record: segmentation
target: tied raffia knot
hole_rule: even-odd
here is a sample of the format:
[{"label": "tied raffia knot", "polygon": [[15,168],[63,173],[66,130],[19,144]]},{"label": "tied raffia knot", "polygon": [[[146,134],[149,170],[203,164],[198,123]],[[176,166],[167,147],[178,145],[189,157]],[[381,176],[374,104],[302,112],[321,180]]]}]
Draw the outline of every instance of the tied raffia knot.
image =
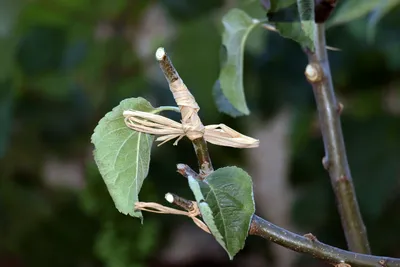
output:
[{"label": "tied raffia knot", "polygon": [[185,211],[172,208],[164,206],[160,204],[152,202],[136,202],[135,205],[135,209],[150,212],[164,214],[182,215],[191,218],[196,225],[204,231],[210,234],[210,230],[209,229],[204,222],[200,220],[197,216],[201,215],[200,211],[198,207],[197,202],[191,201],[192,205],[191,204],[191,208],[189,211]]},{"label": "tied raffia knot", "polygon": [[156,141],[161,142],[159,146],[171,140],[176,139],[174,145],[178,144],[179,140],[186,136],[190,139],[196,136],[188,136],[188,133],[192,134],[195,133],[202,136],[208,142],[216,145],[239,148],[251,148],[259,146],[259,140],[250,137],[242,134],[223,124],[209,125],[204,127],[204,133],[196,131],[197,126],[192,126],[189,124],[182,124],[163,116],[146,112],[131,110],[123,111],[123,115],[125,118],[125,124],[133,130],[154,135],[158,135]]},{"label": "tied raffia knot", "polygon": [[136,131],[160,136],[155,140],[161,142],[159,146],[175,138],[174,146],[178,144],[179,140],[186,136],[192,141],[203,137],[206,141],[216,145],[233,147],[238,148],[250,148],[259,146],[259,140],[246,136],[234,130],[223,124],[204,126],[201,121],[198,112],[200,108],[195,99],[186,86],[166,54],[163,48],[159,48],[156,53],[156,57],[159,62],[161,67],[168,82],[170,90],[179,108],[182,117],[181,124],[163,116],[152,113],[132,110],[127,110],[123,112],[125,123],[128,127]]},{"label": "tied raffia knot", "polygon": [[169,86],[174,98],[181,111],[182,117],[183,132],[190,140],[194,140],[200,138],[204,136],[205,128],[200,119],[198,115],[200,108],[195,100],[194,96],[190,92],[186,86],[181,78],[179,78],[173,82]]}]

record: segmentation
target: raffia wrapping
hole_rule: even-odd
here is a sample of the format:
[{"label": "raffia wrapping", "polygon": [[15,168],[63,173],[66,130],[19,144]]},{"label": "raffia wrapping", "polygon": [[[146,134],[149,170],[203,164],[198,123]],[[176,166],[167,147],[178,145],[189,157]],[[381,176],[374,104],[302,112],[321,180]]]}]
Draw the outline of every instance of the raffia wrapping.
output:
[{"label": "raffia wrapping", "polygon": [[160,204],[152,202],[136,202],[135,205],[135,209],[138,210],[146,211],[156,213],[167,214],[182,215],[190,217],[196,225],[204,231],[208,233],[210,233],[210,231],[203,221],[196,217],[200,215],[199,207],[198,209],[197,202],[192,201],[193,205],[193,206],[192,210],[188,211],[184,211],[164,206]]},{"label": "raffia wrapping", "polygon": [[223,124],[209,125],[204,127],[204,134],[199,136],[197,131],[192,129],[196,127],[186,127],[182,124],[163,116],[155,114],[140,111],[128,110],[123,112],[123,116],[125,117],[125,122],[128,127],[136,131],[159,136],[156,141],[162,142],[158,145],[161,145],[173,139],[178,138],[174,143],[175,146],[184,136],[187,136],[187,131],[190,131],[191,135],[190,136],[195,139],[203,136],[207,142],[217,145],[239,148],[249,148],[258,147],[259,143],[259,140],[246,136],[238,132]]}]

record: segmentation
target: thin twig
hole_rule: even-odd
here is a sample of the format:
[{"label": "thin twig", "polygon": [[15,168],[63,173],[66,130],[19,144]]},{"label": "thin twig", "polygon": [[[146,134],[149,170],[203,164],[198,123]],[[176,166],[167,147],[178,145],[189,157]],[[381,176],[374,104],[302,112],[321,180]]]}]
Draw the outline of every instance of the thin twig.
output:
[{"label": "thin twig", "polygon": [[259,236],[271,241],[282,246],[297,252],[307,254],[324,261],[333,264],[347,263],[353,267],[360,266],[400,267],[400,259],[362,254],[351,252],[327,245],[319,241],[315,237],[310,239],[309,235],[305,236],[301,236],[279,227],[255,215],[254,214],[251,224],[249,234]]},{"label": "thin twig", "polygon": [[[194,123],[196,128],[193,132],[200,134],[199,137],[193,138],[188,137],[192,141],[198,160],[200,172],[201,177],[205,177],[213,171],[212,163],[208,153],[207,144],[203,136],[204,132],[204,127],[201,123],[200,118],[196,115],[199,108],[192,95],[188,90],[184,98],[181,93],[174,92],[174,89],[178,89],[173,85],[177,83],[181,87],[185,86],[179,75],[168,56],[163,48],[159,48],[156,52],[156,58],[159,62],[161,68],[170,86],[170,88],[174,95],[174,97],[181,111],[182,115],[182,124],[185,124],[185,121],[189,120],[190,124],[187,125],[193,127]],[[185,101],[191,101],[187,104],[180,104],[179,102],[185,103]],[[200,132],[203,131],[203,134]]]},{"label": "thin twig", "polygon": [[[349,264],[353,267],[359,266],[400,267],[400,259],[385,257],[373,256],[351,252],[327,245],[318,241],[316,237],[311,234],[306,234],[305,236],[301,236],[279,227],[255,215],[254,215],[250,226],[249,235],[256,235],[264,238],[291,250],[307,254],[329,263],[336,264],[344,263]],[[187,178],[190,176],[199,179],[203,179],[195,171],[185,164],[177,164],[177,171],[182,175]],[[186,209],[187,203],[183,202],[181,203],[174,203]]]},{"label": "thin twig", "polygon": [[170,203],[178,206],[186,210],[187,211],[192,211],[194,207],[194,205],[193,201],[188,200],[173,193],[168,193],[165,195],[165,199]]},{"label": "thin twig", "polygon": [[179,206],[184,208],[186,211],[179,210],[165,206],[158,203],[152,202],[135,202],[135,209],[150,212],[163,214],[167,214],[182,215],[190,217],[196,225],[204,231],[210,234],[210,231],[205,223],[196,216],[202,216],[196,202],[187,200],[180,197],[176,195],[171,193],[166,193],[165,198],[168,202],[173,203]]},{"label": "thin twig", "polygon": [[323,160],[323,165],[329,173],[331,181],[336,198],[339,211],[348,246],[351,251],[368,254],[370,253],[369,244],[365,225],[364,225],[357,201],[356,194],[353,186],[352,179],[347,159],[343,135],[341,127],[340,116],[343,106],[337,100],[334,91],[325,43],[325,31],[324,24],[317,24],[317,29],[315,39],[315,52],[306,51],[308,56],[309,62],[305,74],[313,89],[319,115],[319,121],[321,128],[325,150],[325,156]]},{"label": "thin twig", "polygon": [[189,178],[189,176],[196,179],[201,179],[201,177],[192,169],[187,165],[185,164],[179,163],[181,164],[177,164],[177,172],[179,173],[186,178]]}]

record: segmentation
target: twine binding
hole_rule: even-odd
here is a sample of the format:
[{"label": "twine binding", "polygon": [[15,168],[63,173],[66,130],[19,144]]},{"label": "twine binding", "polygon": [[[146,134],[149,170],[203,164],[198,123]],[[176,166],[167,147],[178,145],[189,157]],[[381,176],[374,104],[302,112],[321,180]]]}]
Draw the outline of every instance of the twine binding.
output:
[{"label": "twine binding", "polygon": [[[123,111],[123,115],[125,118],[125,124],[130,128],[137,131],[160,136],[155,140],[161,142],[159,146],[173,139],[178,139],[174,142],[174,146],[178,144],[179,140],[186,136],[190,139],[194,137],[198,138],[198,131],[195,131],[195,136],[187,134],[192,132],[197,126],[192,126],[188,123],[182,124],[160,115],[146,112],[131,110]],[[209,125],[204,127],[204,132],[202,136],[208,142],[216,145],[239,148],[249,148],[258,147],[259,144],[259,140],[250,137],[242,134],[223,124],[216,124],[214,125]]]},{"label": "twine binding", "polygon": [[178,139],[174,142],[174,146],[178,144],[179,140],[186,136],[192,141],[196,139],[204,137],[205,140],[216,145],[233,147],[238,148],[246,148],[257,147],[259,144],[259,140],[244,135],[223,124],[204,126],[201,121],[198,112],[200,108],[195,99],[179,75],[165,51],[161,46],[156,52],[156,58],[159,62],[165,77],[169,84],[170,90],[180,110],[182,118],[181,123],[176,122],[160,115],[138,111],[131,110],[127,110],[122,113],[125,118],[125,124],[130,128],[137,131],[160,136],[155,140],[161,142],[159,146],[173,139]]},{"label": "twine binding", "polygon": [[150,202],[136,202],[135,205],[135,209],[138,210],[146,211],[155,213],[180,215],[187,216],[192,219],[195,224],[204,231],[210,234],[210,231],[204,222],[200,220],[197,216],[201,215],[200,211],[198,207],[197,202],[192,201],[192,209],[188,211],[184,211],[164,206],[158,203]]}]

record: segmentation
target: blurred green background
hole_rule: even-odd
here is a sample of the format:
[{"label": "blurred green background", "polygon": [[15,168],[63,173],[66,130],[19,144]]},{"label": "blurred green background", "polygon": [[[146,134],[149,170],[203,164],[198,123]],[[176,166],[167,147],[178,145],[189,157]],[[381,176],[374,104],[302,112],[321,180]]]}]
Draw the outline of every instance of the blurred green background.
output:
[{"label": "blurred green background", "polygon": [[[257,1],[213,0],[192,1],[186,0],[0,0],[0,267],[51,266],[108,267],[177,266],[328,266],[311,258],[280,249],[259,238],[249,236],[246,248],[231,262],[214,240],[193,225],[189,218],[144,213],[144,222],[118,213],[94,164],[90,136],[99,119],[126,97],[144,96],[154,105],[173,105],[173,99],[154,57],[157,46],[165,47],[184,81],[191,89],[201,107],[200,114],[205,124],[223,123],[261,140],[260,148],[246,151],[210,146],[210,152],[215,167],[236,165],[246,169],[254,178],[257,213],[274,223],[300,233],[311,232],[325,243],[345,248],[345,243],[328,175],[322,167],[321,160],[324,154],[322,140],[319,132],[312,91],[303,74],[307,61],[298,44],[260,28],[250,35],[245,52],[245,88],[251,115],[234,119],[218,112],[211,90],[220,73],[221,18],[230,8],[240,6],[256,18],[266,16]],[[367,16],[328,30],[327,43],[342,50],[329,52],[336,91],[345,108],[342,117],[344,135],[355,186],[374,254],[400,257],[400,33],[400,7],[393,9],[380,21],[373,42],[367,38]],[[186,163],[194,168],[198,166],[190,143],[183,139],[176,148],[169,143],[153,150],[149,176],[140,195],[142,201],[154,201],[165,204],[163,197],[166,192],[173,192],[187,198],[192,198],[185,180],[176,173],[175,164]]]}]

